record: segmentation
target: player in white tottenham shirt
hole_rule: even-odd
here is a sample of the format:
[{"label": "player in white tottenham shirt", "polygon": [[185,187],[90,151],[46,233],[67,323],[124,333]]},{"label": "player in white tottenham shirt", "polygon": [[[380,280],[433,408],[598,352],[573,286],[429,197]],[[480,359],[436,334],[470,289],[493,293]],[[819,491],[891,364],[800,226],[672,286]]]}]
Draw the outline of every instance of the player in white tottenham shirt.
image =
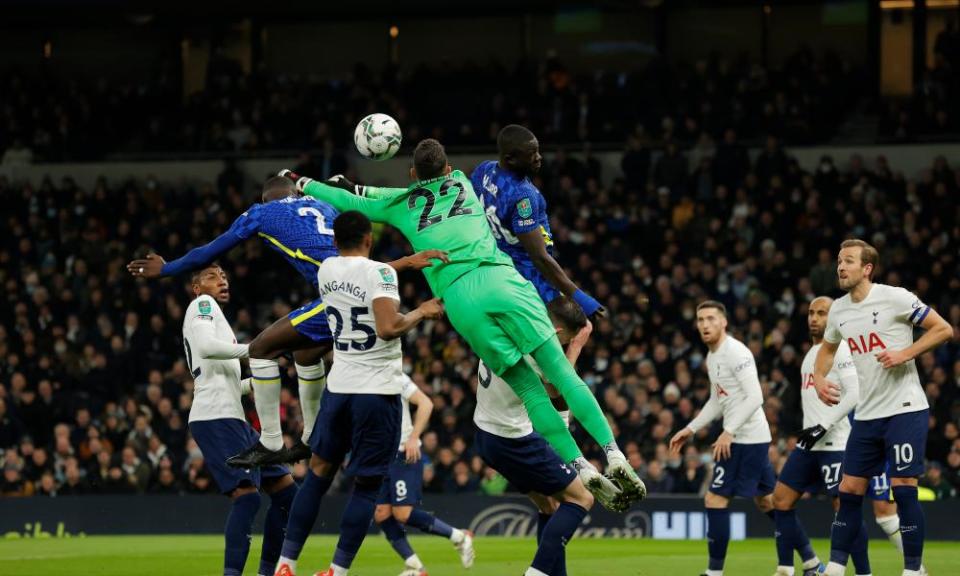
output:
[{"label": "player in white tottenham shirt", "polygon": [[[594,503],[594,498],[581,479],[604,483],[611,497],[616,491],[615,486],[599,474],[595,468],[582,468],[579,474],[563,462],[560,457],[539,434],[535,432],[523,403],[511,387],[481,362],[479,369],[477,396],[474,421],[478,429],[475,444],[478,453],[484,461],[507,479],[514,487],[528,495],[540,511],[538,525],[538,549],[526,576],[565,574],[565,547]],[[561,344],[565,346],[567,359],[574,365],[592,330],[582,309],[569,297],[561,295],[546,305]]]},{"label": "player in white tottenham shirt", "polygon": [[334,222],[334,237],[340,256],[326,259],[318,272],[318,282],[334,341],[334,359],[310,441],[312,455],[308,472],[294,505],[276,572],[276,576],[293,576],[299,555],[316,519],[321,499],[349,452],[350,458],[344,472],[354,478],[354,488],[343,514],[339,540],[330,567],[321,576],[345,576],[373,519],[377,496],[399,442],[401,421],[402,355],[400,336],[427,319],[441,317],[444,309],[437,299],[429,300],[408,314],[399,313],[400,300],[396,272],[391,266],[368,259],[373,242],[371,223],[367,217],[353,210],[340,214]]},{"label": "player in white tottenham shirt", "polygon": [[[434,402],[404,373],[401,393],[401,432],[399,449],[390,466],[386,480],[381,489],[374,518],[393,548],[405,562],[405,569],[400,576],[426,576],[427,572],[422,562],[414,552],[407,539],[404,526],[413,526],[427,533],[448,538],[459,553],[464,567],[470,568],[474,561],[473,538],[469,531],[454,528],[421,508],[423,469],[420,438],[428,425]],[[411,419],[410,404],[416,407],[415,415]]]},{"label": "player in white tottenham shirt", "polygon": [[754,357],[746,346],[726,333],[727,319],[724,304],[714,301],[704,301],[697,306],[697,327],[702,340],[710,348],[705,362],[711,386],[710,398],[693,421],[674,435],[670,442],[671,451],[678,455],[682,445],[700,429],[723,415],[723,431],[713,445],[714,475],[705,499],[708,521],[708,576],[721,576],[730,536],[730,501],[734,495],[753,498],[758,508],[772,517],[772,494],[776,477],[769,461],[768,452],[771,436],[763,410],[763,398]]},{"label": "player in white tottenham shirt", "polygon": [[[826,573],[832,575],[843,574],[849,554],[861,528],[862,500],[870,478],[883,472],[888,460],[890,481],[899,512],[904,554],[904,576],[921,575],[924,525],[923,516],[917,497],[917,479],[922,474],[928,423],[928,404],[916,369],[915,358],[950,339],[953,329],[940,315],[907,290],[871,282],[880,258],[876,249],[860,239],[842,242],[838,258],[839,286],[848,293],[831,306],[824,341],[815,364],[815,385],[821,399],[828,404],[837,404],[840,398],[839,389],[826,379],[840,342],[847,341],[859,377],[860,396],[843,463],[843,476],[840,487],[840,506],[833,526],[831,560]],[[917,325],[927,331],[914,343],[913,333]]]},{"label": "player in white tottenham shirt", "polygon": [[215,263],[195,272],[191,278],[191,285],[195,298],[187,307],[183,325],[183,343],[188,366],[194,380],[194,396],[188,420],[191,434],[204,456],[204,462],[222,493],[231,497],[232,505],[225,528],[224,576],[241,576],[248,555],[254,518],[260,506],[260,488],[271,497],[271,503],[264,528],[264,538],[258,575],[270,575],[277,561],[289,510],[298,488],[285,466],[271,465],[257,469],[245,470],[228,467],[225,463],[227,457],[259,443],[259,436],[246,421],[241,403],[241,368],[239,359],[249,356],[247,344],[237,344],[235,336],[220,307],[229,301],[229,284],[225,272]]}]

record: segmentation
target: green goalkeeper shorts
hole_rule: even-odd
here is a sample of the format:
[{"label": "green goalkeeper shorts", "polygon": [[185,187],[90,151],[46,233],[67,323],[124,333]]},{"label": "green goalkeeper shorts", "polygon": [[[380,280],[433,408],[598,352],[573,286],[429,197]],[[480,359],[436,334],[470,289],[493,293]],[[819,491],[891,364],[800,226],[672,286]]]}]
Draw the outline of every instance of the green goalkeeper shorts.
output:
[{"label": "green goalkeeper shorts", "polygon": [[533,284],[521,276],[512,266],[498,265],[482,265],[453,282],[444,292],[443,301],[447,315],[454,328],[461,334],[475,352],[494,373],[500,375],[556,334],[545,306]]}]

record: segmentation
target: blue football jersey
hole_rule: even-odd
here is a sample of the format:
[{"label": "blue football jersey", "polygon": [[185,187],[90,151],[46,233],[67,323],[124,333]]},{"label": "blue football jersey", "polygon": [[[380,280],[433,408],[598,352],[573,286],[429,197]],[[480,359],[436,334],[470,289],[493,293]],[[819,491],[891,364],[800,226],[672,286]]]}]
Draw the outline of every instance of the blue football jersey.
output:
[{"label": "blue football jersey", "polygon": [[487,219],[500,249],[511,257],[517,270],[535,286],[544,302],[551,302],[560,292],[547,281],[536,267],[516,235],[536,230],[542,234],[548,253],[553,254],[553,241],[544,197],[528,178],[522,178],[500,167],[497,161],[486,161],[477,166],[471,176],[472,185],[484,208]]},{"label": "blue football jersey", "polygon": [[312,197],[290,197],[252,206],[233,223],[230,230],[241,240],[257,235],[274,250],[278,252],[312,284],[316,287],[318,268],[325,258],[338,255],[334,242],[333,222],[339,213],[335,208]]}]

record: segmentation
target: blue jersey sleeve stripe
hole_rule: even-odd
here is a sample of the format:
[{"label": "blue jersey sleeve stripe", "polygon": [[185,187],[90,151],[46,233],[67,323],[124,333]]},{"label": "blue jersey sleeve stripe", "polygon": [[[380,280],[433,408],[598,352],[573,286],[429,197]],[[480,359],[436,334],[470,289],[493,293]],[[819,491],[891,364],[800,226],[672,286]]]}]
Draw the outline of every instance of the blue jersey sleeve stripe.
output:
[{"label": "blue jersey sleeve stripe", "polygon": [[[920,325],[925,319],[929,313],[930,309],[930,306],[925,306],[917,319],[911,321],[916,325]],[[915,315],[922,309],[919,309],[913,314]]]}]

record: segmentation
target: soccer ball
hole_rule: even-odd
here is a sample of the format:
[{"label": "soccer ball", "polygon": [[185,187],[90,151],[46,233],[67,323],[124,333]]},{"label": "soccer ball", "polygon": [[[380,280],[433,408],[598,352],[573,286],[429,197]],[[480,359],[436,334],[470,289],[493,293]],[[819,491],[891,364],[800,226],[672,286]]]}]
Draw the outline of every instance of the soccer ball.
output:
[{"label": "soccer ball", "polygon": [[376,161],[382,161],[392,158],[400,148],[402,137],[401,129],[396,121],[387,114],[376,113],[367,116],[360,121],[355,130],[354,137],[356,148],[363,157]]}]

